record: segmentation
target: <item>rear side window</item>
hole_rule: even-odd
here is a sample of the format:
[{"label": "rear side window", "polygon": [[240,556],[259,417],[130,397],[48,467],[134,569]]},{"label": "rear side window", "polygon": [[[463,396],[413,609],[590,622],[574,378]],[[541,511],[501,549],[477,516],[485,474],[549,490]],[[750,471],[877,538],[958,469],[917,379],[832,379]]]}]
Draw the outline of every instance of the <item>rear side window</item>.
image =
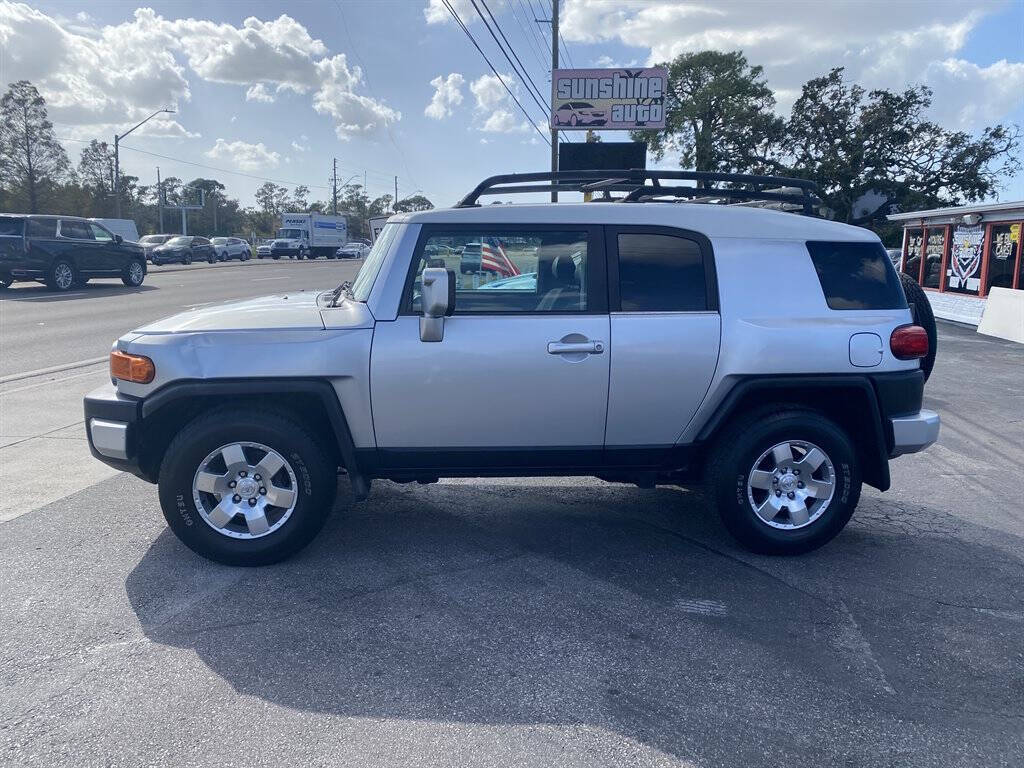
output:
[{"label": "rear side window", "polygon": [[27,236],[39,238],[56,238],[57,234],[57,219],[29,219],[27,226]]},{"label": "rear side window", "polygon": [[808,241],[806,245],[814,265],[829,308],[836,310],[873,310],[906,308],[907,304],[897,275],[882,245],[877,243]]},{"label": "rear side window", "polygon": [[0,217],[0,236],[22,236],[23,220],[19,218],[7,217]]},{"label": "rear side window", "polygon": [[619,233],[618,238],[618,268],[621,311],[704,311],[708,309],[707,284],[702,253],[698,243],[686,238],[663,234],[641,233]]}]

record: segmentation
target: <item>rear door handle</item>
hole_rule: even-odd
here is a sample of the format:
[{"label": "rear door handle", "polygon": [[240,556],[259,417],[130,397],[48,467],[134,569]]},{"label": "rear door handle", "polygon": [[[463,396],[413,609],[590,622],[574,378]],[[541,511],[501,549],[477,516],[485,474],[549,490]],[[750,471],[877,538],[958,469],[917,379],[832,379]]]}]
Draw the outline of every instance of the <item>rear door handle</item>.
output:
[{"label": "rear door handle", "polygon": [[604,350],[604,344],[600,341],[588,341],[572,342],[552,341],[547,344],[547,350],[549,354],[559,355],[564,354],[601,354]]}]

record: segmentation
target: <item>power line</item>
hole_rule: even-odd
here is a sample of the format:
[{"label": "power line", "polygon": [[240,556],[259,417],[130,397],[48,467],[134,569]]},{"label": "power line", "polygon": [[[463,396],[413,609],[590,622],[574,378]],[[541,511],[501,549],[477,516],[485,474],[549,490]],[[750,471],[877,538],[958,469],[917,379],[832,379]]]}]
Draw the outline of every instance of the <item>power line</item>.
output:
[{"label": "power line", "polygon": [[[369,81],[368,71],[362,58],[352,39],[340,0],[334,0],[338,9],[344,31],[351,50],[354,54],[361,69],[366,79],[366,83],[369,89],[373,91],[372,85]],[[410,169],[404,153],[396,142],[389,123],[387,120],[382,120],[390,142],[393,146],[398,154],[401,160],[406,173],[413,182],[416,187],[422,186],[417,182]]]},{"label": "power line", "polygon": [[458,25],[468,37],[473,45],[478,51],[509,95],[526,117],[529,123],[550,147],[550,139],[537,126],[534,120],[520,102],[493,65],[490,60],[478,44],[472,34],[463,22],[449,2],[449,0],[442,0],[446,8],[453,17]]},{"label": "power line", "polygon": [[509,4],[517,24],[523,32],[523,36],[539,64],[541,71],[547,72],[548,65],[544,60],[542,55],[537,47],[535,39],[537,33],[536,24],[530,21],[529,14],[526,15],[525,24],[516,7],[522,8],[522,0],[515,0],[515,2]]}]

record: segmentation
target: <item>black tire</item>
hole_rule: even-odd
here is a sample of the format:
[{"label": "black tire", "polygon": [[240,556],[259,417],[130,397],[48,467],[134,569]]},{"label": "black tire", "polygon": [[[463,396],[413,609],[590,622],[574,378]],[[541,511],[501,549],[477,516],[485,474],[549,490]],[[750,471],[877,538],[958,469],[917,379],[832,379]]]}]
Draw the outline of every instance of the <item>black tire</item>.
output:
[{"label": "black tire", "polygon": [[904,273],[899,273],[902,286],[916,324],[924,328],[927,334],[929,343],[929,350],[928,355],[920,360],[920,366],[926,382],[930,376],[936,359],[937,345],[937,330],[935,317],[926,293],[912,277]]},{"label": "black tire", "polygon": [[[57,259],[51,266],[46,275],[45,282],[48,288],[54,291],[65,292],[70,290],[76,285],[79,278],[73,264],[69,261],[65,259]],[[67,277],[70,273],[70,279]]]},{"label": "black tire", "polygon": [[13,278],[9,275],[0,275],[0,290],[7,289],[13,282]]},{"label": "black tire", "polygon": [[[186,546],[204,557],[227,565],[246,566],[266,565],[286,559],[307,545],[321,529],[334,503],[337,479],[336,467],[326,458],[332,454],[299,423],[286,416],[274,413],[227,408],[204,414],[187,425],[173,440],[164,456],[159,475],[159,497],[163,513],[170,528]],[[233,442],[260,443],[274,449],[290,463],[296,475],[298,496],[293,512],[280,528],[258,538],[245,539],[233,538],[217,531],[200,516],[193,498],[192,485],[194,477],[205,457],[219,447]]]},{"label": "black tire", "polygon": [[139,260],[132,260],[126,266],[121,277],[123,284],[130,287],[140,287],[144,281],[145,275],[145,265]]},{"label": "black tire", "polygon": [[242,252],[240,259],[243,262],[248,261],[251,257],[251,253],[247,250]]},{"label": "black tire", "polygon": [[192,261],[192,257],[191,253],[184,255],[182,261],[183,265],[191,265]]},{"label": "black tire", "polygon": [[[714,496],[721,520],[729,532],[742,546],[758,554],[793,555],[814,550],[830,541],[845,527],[858,503],[861,490],[861,470],[855,448],[846,433],[836,424],[820,413],[794,407],[773,406],[751,412],[734,420],[717,438],[706,467],[709,492]],[[834,470],[834,490],[831,499],[820,516],[803,527],[788,530],[769,526],[756,513],[747,493],[747,479],[759,456],[779,443],[792,440],[805,441],[819,447],[832,463]]]}]

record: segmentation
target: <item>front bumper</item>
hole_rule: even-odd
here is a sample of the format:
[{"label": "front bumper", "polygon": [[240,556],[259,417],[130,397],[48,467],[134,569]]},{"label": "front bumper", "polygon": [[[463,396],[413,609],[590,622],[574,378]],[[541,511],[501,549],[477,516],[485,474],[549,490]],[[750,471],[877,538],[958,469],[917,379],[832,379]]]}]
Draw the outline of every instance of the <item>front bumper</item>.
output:
[{"label": "front bumper", "polygon": [[294,258],[301,252],[299,248],[274,248],[270,250],[270,255],[275,258],[284,257]]},{"label": "front bumper", "polygon": [[106,384],[89,393],[84,400],[85,424],[90,451],[95,458],[113,467],[151,481],[144,473],[139,464],[140,449],[138,431],[138,425],[141,418],[141,400],[120,394],[113,384]]},{"label": "front bumper", "polygon": [[940,418],[938,413],[922,408],[918,413],[896,417],[890,419],[893,436],[893,457],[909,453],[919,452],[936,442],[940,431]]}]

